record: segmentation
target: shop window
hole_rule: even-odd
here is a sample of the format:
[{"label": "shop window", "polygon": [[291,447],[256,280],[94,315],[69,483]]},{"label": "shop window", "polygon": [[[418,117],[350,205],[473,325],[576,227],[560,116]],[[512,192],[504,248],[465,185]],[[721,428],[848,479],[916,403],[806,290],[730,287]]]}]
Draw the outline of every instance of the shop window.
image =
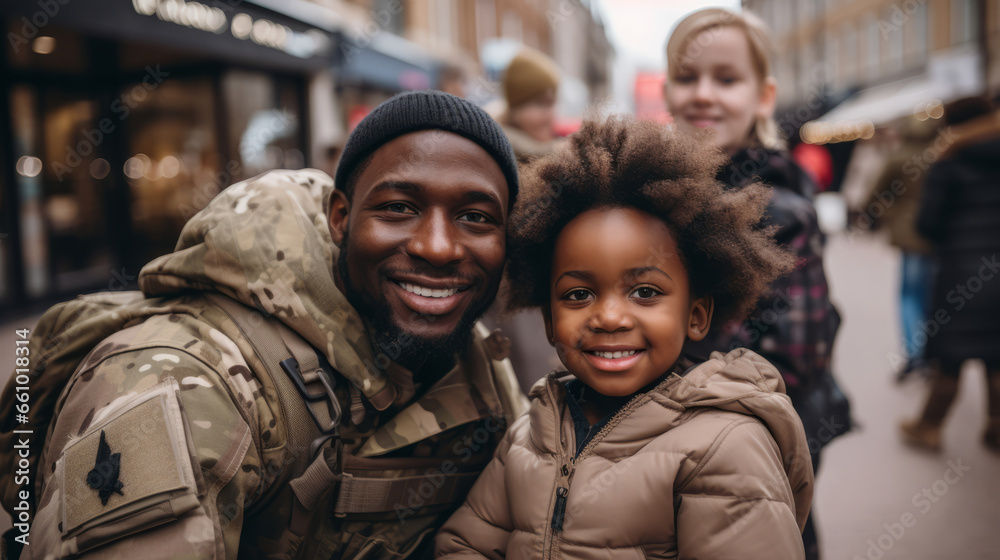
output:
[{"label": "shop window", "polygon": [[230,71],[223,78],[224,105],[228,113],[227,140],[235,159],[223,167],[236,169],[234,180],[252,177],[268,170],[281,168],[290,169],[303,168],[306,163],[300,134],[301,108],[301,86],[297,80],[277,78],[267,74],[245,71]]},{"label": "shop window", "polygon": [[877,20],[871,13],[865,16],[865,63],[867,78],[872,81],[877,80],[879,76],[881,51],[880,46],[880,32]]},{"label": "shop window", "polygon": [[854,84],[857,80],[859,63],[858,58],[858,48],[857,33],[852,24],[847,23],[842,26],[842,43],[844,48],[843,63],[843,80],[840,84],[840,87],[846,87]]},{"label": "shop window", "polygon": [[9,63],[12,68],[36,71],[55,71],[75,75],[84,75],[87,69],[88,43],[78,33],[49,25],[37,28],[30,21],[26,22],[22,19],[11,18],[7,21],[6,48]]},{"label": "shop window", "polygon": [[885,43],[885,48],[882,55],[885,56],[885,65],[883,71],[893,72],[902,69],[903,63],[904,33],[904,29],[891,24],[893,20],[893,12],[890,8],[883,13],[883,23],[884,27],[881,32]]},{"label": "shop window", "polygon": [[172,252],[183,224],[231,182],[220,156],[215,130],[216,117],[212,81],[208,77],[188,80],[167,80],[149,90],[140,83],[127,86],[121,94],[135,99],[140,89],[142,98],[130,112],[126,121],[129,138],[126,157],[122,170],[130,189],[133,242],[137,267],[158,256]]},{"label": "shop window", "polygon": [[108,220],[104,210],[108,190],[93,171],[107,161],[104,157],[105,147],[97,122],[97,103],[87,94],[56,88],[42,90],[29,86],[17,86],[11,89],[11,110],[13,125],[16,188],[20,199],[19,217],[24,280],[27,297],[36,298],[52,293],[69,293],[98,285],[107,278],[112,266],[109,244]]},{"label": "shop window", "polygon": [[405,33],[405,2],[402,0],[373,0],[371,13],[375,14],[377,21],[381,26],[381,30],[401,36]]},{"label": "shop window", "polygon": [[977,4],[976,0],[951,0],[951,36],[953,45],[959,45],[976,40],[978,36],[977,19],[976,15]]},{"label": "shop window", "polygon": [[926,61],[930,39],[931,26],[928,25],[927,8],[926,3],[921,3],[914,9],[913,15],[905,22],[907,59],[909,64],[916,65],[924,63]]},{"label": "shop window", "polygon": [[476,20],[477,42],[477,49],[482,46],[484,42],[495,37],[497,33],[496,24],[496,8],[494,0],[476,0]]}]

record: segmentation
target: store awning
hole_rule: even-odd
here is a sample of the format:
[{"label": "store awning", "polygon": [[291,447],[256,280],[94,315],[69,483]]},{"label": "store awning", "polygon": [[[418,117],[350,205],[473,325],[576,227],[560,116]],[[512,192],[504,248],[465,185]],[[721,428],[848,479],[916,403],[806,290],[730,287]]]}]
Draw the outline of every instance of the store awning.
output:
[{"label": "store awning", "polygon": [[[220,60],[290,71],[314,71],[328,67],[335,47],[334,36],[327,28],[332,27],[326,19],[319,18],[303,0],[285,2],[283,12],[288,12],[290,6],[304,6],[300,19],[262,7],[263,1],[254,4],[224,0],[96,0],[85,2],[59,2],[54,16],[40,10],[36,0],[5,0],[0,6],[0,17],[11,16],[16,21],[36,17],[37,23],[48,23],[115,40],[154,44],[210,56]],[[315,26],[312,21],[323,23],[323,28]]]},{"label": "store awning", "polygon": [[387,32],[381,32],[372,37],[366,36],[356,37],[342,36],[334,64],[334,71],[340,84],[363,85],[393,92],[430,88],[436,85],[440,63],[420,46],[405,39]]},{"label": "store awning", "polygon": [[928,104],[941,101],[941,97],[947,97],[949,92],[939,84],[933,83],[927,75],[898,81],[865,89],[856,93],[825,115],[816,120],[822,122],[848,122],[869,121],[878,126],[925,110]]},{"label": "store awning", "polygon": [[861,90],[821,117],[804,125],[800,132],[803,141],[814,144],[821,144],[871,138],[875,129],[903,117],[914,116],[919,119],[940,118],[943,114],[943,104],[953,98],[954,94],[949,88],[931,80],[926,74],[916,77],[897,81]]},{"label": "store awning", "polygon": [[820,144],[870,138],[876,129],[899,119],[912,116],[920,120],[941,118],[944,114],[943,105],[958,98],[982,92],[983,86],[979,71],[980,57],[976,50],[964,45],[936,54],[929,60],[926,71],[916,76],[864,89],[856,93],[819,118],[805,124],[799,132],[804,142]]}]

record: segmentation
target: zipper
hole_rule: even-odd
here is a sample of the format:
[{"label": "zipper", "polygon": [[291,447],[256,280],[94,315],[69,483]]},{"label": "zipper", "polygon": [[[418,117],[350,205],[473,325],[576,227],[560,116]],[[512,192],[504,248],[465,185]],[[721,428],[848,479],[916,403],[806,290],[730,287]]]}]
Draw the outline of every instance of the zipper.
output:
[{"label": "zipper", "polygon": [[[566,461],[565,446],[562,430],[562,407],[555,407],[554,412],[559,434],[558,443],[558,455],[563,461],[558,474],[555,495],[555,500],[551,520],[547,527],[543,547],[543,560],[548,560],[558,556],[557,552],[560,544],[569,492],[576,465],[591,454],[596,445],[613,430],[622,419],[627,416],[638,406],[638,402],[650,394],[651,391],[637,395],[625,404],[587,444],[577,456]],[[550,402],[555,402],[555,396],[550,383],[545,387],[549,394]]]}]

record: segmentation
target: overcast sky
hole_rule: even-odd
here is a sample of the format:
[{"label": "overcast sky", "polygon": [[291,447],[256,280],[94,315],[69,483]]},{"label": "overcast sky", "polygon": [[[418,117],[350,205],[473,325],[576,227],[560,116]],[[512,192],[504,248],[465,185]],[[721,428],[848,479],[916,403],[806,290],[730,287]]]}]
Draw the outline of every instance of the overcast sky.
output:
[{"label": "overcast sky", "polygon": [[738,0],[723,1],[689,0],[597,0],[609,37],[616,49],[617,56],[614,67],[615,95],[617,103],[630,106],[634,76],[637,70],[664,71],[664,51],[667,37],[674,24],[685,15],[704,7],[717,6],[739,9],[740,4]]}]

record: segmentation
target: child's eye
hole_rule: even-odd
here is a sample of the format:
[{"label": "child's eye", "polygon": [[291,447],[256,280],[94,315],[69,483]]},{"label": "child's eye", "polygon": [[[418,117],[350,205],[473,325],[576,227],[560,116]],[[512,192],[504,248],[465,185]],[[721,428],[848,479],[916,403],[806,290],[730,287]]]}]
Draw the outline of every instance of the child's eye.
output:
[{"label": "child's eye", "polygon": [[591,294],[588,290],[580,289],[575,289],[566,293],[563,298],[570,301],[584,301],[590,298]]},{"label": "child's eye", "polygon": [[722,77],[719,77],[717,80],[721,83],[725,85],[730,85],[737,82],[737,78],[726,76]]},{"label": "child's eye", "polygon": [[658,290],[649,286],[641,286],[632,291],[632,296],[642,299],[648,299],[663,294]]}]

